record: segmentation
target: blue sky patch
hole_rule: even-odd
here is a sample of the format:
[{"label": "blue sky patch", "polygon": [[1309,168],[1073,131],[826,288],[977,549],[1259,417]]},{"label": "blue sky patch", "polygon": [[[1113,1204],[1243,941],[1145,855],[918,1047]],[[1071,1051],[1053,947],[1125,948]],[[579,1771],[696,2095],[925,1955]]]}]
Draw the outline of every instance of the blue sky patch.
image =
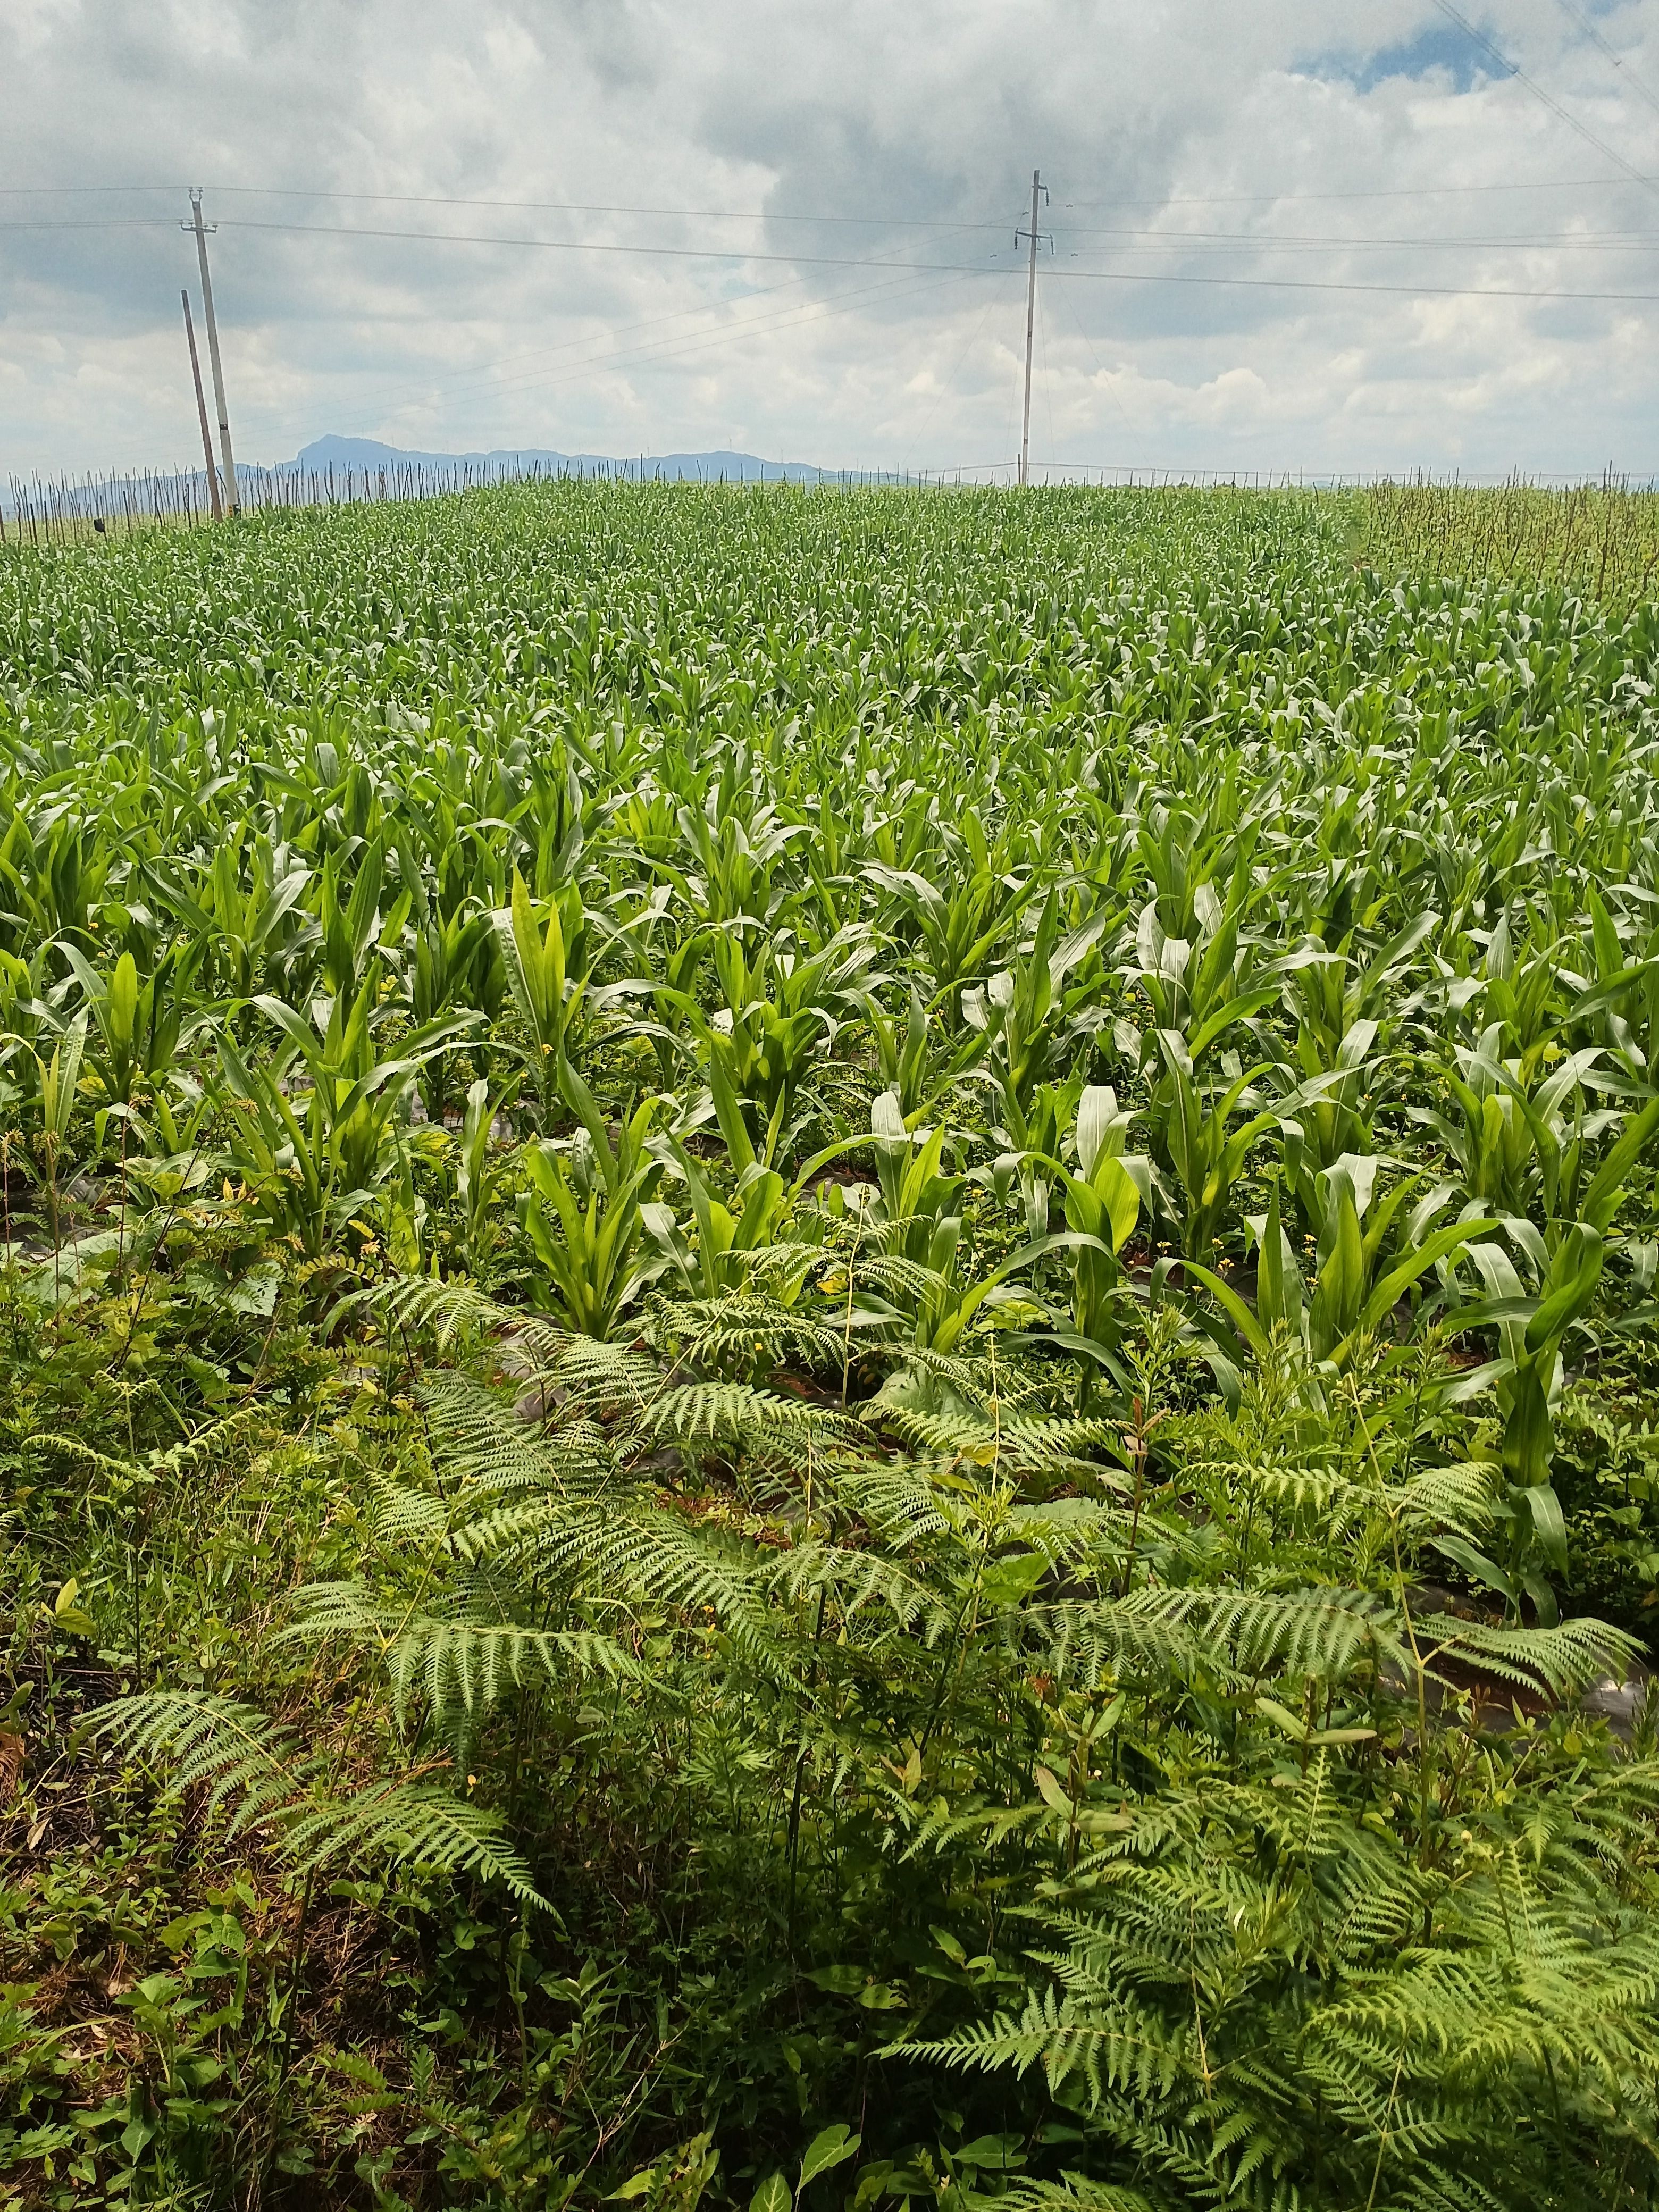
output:
[{"label": "blue sky patch", "polygon": [[1389,79],[1449,75],[1455,91],[1467,92],[1481,78],[1495,74],[1495,64],[1476,44],[1449,22],[1431,26],[1413,38],[1361,57],[1328,53],[1310,57],[1302,66],[1307,74],[1329,80],[1346,80],[1364,94]]}]

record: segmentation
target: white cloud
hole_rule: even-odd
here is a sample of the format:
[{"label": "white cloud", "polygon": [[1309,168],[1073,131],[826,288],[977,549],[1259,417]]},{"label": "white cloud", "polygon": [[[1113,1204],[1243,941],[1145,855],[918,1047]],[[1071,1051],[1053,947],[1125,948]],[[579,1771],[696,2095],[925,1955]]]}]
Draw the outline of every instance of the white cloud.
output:
[{"label": "white cloud", "polygon": [[[204,182],[238,452],[274,459],[329,429],[430,447],[535,444],[630,453],[728,444],[832,465],[940,465],[1006,459],[1018,438],[1024,288],[1012,239],[1037,161],[1051,185],[1032,440],[1041,457],[1091,465],[1310,468],[1659,469],[1651,364],[1659,301],[1445,297],[1444,289],[1658,295],[1659,193],[1626,183],[1551,186],[1617,173],[1540,103],[1453,35],[1430,1],[1164,1],[1132,10],[1124,0],[225,0],[206,15],[185,0],[15,0],[0,16],[0,74],[9,95],[0,219],[94,227],[0,229],[0,471],[166,465],[196,450],[177,293],[195,276],[182,185]],[[1482,25],[1549,93],[1634,167],[1659,173],[1659,118],[1629,88],[1631,71],[1659,88],[1659,0],[1622,0],[1596,21],[1628,65],[1617,72],[1553,0],[1490,2]],[[678,251],[678,257],[335,234],[422,232]],[[18,187],[76,184],[167,190],[27,195]],[[580,208],[422,204],[456,199],[580,203]]]}]

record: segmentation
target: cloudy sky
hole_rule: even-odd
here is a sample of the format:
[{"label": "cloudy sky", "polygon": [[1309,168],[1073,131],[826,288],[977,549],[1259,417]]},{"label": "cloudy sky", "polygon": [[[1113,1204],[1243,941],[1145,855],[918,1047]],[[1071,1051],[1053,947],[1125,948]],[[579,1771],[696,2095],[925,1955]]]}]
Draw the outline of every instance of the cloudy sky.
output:
[{"label": "cloudy sky", "polygon": [[1017,451],[1024,307],[1022,223],[1036,165],[1047,182],[1031,441],[1039,462],[1104,468],[1659,471],[1659,0],[0,0],[0,473],[177,465],[198,452],[179,292],[196,279],[185,186],[203,185],[238,454],[276,461],[327,431],[442,451],[532,446],[631,455],[725,447],[839,467],[985,467]]}]

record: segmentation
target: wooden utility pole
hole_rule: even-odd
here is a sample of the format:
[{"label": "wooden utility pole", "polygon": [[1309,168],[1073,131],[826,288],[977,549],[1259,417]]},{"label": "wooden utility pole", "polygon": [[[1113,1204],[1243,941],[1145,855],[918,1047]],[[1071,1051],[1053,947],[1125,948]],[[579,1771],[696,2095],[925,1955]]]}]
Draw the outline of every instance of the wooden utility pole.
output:
[{"label": "wooden utility pole", "polygon": [[1016,246],[1023,235],[1029,239],[1028,307],[1026,326],[1023,426],[1018,482],[1022,488],[1029,484],[1029,453],[1036,268],[1039,238],[1038,228],[1039,195],[1046,201],[1048,194],[1042,184],[1039,171],[1034,169],[1029,233],[1015,232]]},{"label": "wooden utility pole", "polygon": [[239,491],[231,441],[206,243],[208,231],[217,226],[204,226],[202,211],[202,191],[198,186],[189,189],[193,222],[180,228],[193,230],[197,242],[211,372],[215,392],[223,471],[225,509],[231,517],[240,512]]},{"label": "wooden utility pole", "polygon": [[222,520],[222,508],[213,452],[210,423],[204,398],[187,289],[181,289],[181,297],[204,459],[207,488],[214,521]]}]

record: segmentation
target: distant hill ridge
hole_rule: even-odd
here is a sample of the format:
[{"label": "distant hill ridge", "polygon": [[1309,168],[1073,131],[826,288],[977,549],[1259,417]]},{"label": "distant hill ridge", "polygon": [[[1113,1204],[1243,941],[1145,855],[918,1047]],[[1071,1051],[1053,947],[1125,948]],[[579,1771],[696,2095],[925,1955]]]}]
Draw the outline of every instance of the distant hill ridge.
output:
[{"label": "distant hill ridge", "polygon": [[814,482],[836,478],[838,473],[801,462],[779,462],[743,453],[723,450],[624,459],[588,453],[569,453],[546,448],[494,449],[488,452],[443,453],[400,449],[372,439],[328,434],[303,447],[295,459],[258,472],[278,476],[387,470],[405,467],[434,470],[466,468],[476,475],[510,477],[537,470],[664,479]]}]

